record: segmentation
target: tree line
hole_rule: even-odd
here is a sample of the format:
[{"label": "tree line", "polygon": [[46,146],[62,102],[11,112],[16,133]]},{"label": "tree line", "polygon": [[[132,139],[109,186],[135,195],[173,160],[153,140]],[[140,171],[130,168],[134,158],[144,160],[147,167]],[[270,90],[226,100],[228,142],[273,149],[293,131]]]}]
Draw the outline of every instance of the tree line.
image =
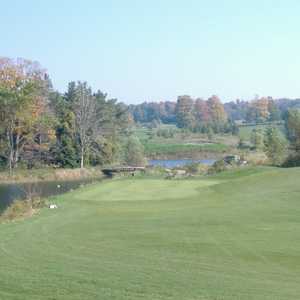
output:
[{"label": "tree line", "polygon": [[[271,124],[267,126],[263,127],[257,127],[252,130],[251,135],[251,141],[252,149],[258,151],[264,151],[269,159],[271,164],[279,166],[281,165],[287,167],[300,166],[300,108],[290,108],[286,113],[286,119],[284,125],[286,126],[281,125],[280,128]],[[241,138],[239,145],[240,148],[249,148],[249,147]]]},{"label": "tree line", "polygon": [[70,82],[66,93],[62,94],[54,90],[49,77],[45,70],[38,63],[23,59],[0,58],[0,165],[11,170],[21,165],[29,168],[41,165],[54,165],[60,167],[83,167],[87,164],[93,165],[109,163],[119,159],[123,148],[122,138],[126,133],[131,121],[127,106],[114,99],[109,99],[106,94],[100,91],[93,92],[86,82]]},{"label": "tree line", "polygon": [[137,105],[130,105],[129,108],[135,122],[140,123],[147,123],[160,122],[166,124],[175,124],[178,128],[187,129],[195,132],[210,133],[233,132],[237,131],[234,125],[229,119],[221,100],[215,95],[205,100],[201,98],[194,99],[188,95],[178,96],[177,102],[170,102],[170,101],[155,103],[156,102],[144,103]]},{"label": "tree line", "polygon": [[260,123],[286,120],[289,109],[296,108],[300,108],[300,99],[274,99],[271,97],[256,97],[250,101],[237,100],[228,102],[223,104],[217,96],[213,96],[206,100],[199,98],[194,100],[189,96],[179,96],[177,102],[167,101],[143,103],[136,105],[130,105],[129,108],[134,120],[139,123],[150,123],[154,121],[158,121],[165,124],[175,124],[179,127],[188,128],[201,128],[200,124],[211,124],[231,122]]},{"label": "tree line", "polygon": [[[60,167],[82,168],[86,165],[101,165],[122,162],[137,164],[144,163],[142,146],[137,138],[132,135],[131,127],[134,121],[138,123],[151,123],[159,122],[169,124],[176,124],[178,128],[191,131],[205,133],[209,135],[216,133],[230,133],[237,134],[238,130],[237,121],[258,123],[280,121],[286,125],[286,136],[290,142],[288,148],[283,142],[278,131],[271,129],[263,133],[259,130],[254,131],[252,135],[252,144],[258,149],[263,147],[271,153],[274,149],[278,149],[277,154],[288,153],[289,157],[286,162],[287,167],[300,163],[300,100],[257,98],[252,101],[236,101],[223,104],[217,96],[213,96],[205,100],[200,98],[194,99],[187,95],[179,96],[176,102],[143,103],[138,105],[126,105],[114,99],[108,98],[107,94],[100,91],[93,91],[86,82],[69,82],[66,93],[61,93],[55,90],[47,73],[39,63],[24,59],[15,60],[1,57],[0,62],[0,167],[6,167],[12,170],[20,166],[29,168],[50,165]],[[274,155],[274,165],[278,163]]]}]

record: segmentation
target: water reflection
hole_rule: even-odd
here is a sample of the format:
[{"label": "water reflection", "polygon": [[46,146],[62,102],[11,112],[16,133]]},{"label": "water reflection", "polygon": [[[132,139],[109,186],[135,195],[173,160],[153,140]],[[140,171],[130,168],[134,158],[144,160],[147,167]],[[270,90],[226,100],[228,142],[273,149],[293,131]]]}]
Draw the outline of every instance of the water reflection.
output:
[{"label": "water reflection", "polygon": [[38,182],[29,183],[7,184],[0,184],[0,212],[4,210],[10,203],[17,199],[20,200],[31,197],[48,197],[54,195],[62,194],[71,190],[79,187],[82,185],[96,181],[100,181],[96,179],[85,179],[87,180],[65,181]]},{"label": "water reflection", "polygon": [[159,166],[163,167],[168,168],[182,167],[192,163],[199,163],[207,165],[213,165],[213,163],[217,160],[213,159],[198,160],[186,159],[179,159],[177,160],[150,160],[149,163],[150,166]]}]

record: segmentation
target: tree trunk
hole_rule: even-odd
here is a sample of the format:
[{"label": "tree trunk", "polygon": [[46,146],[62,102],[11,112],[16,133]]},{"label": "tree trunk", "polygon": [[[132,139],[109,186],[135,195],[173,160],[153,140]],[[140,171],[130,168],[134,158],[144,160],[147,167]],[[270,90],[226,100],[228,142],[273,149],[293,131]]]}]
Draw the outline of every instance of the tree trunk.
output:
[{"label": "tree trunk", "polygon": [[13,160],[13,152],[14,151],[10,150],[9,161],[9,174],[12,175],[12,174],[13,162],[12,164]]},{"label": "tree trunk", "polygon": [[16,169],[18,165],[19,155],[19,148],[20,138],[19,134],[17,134],[16,139],[15,145],[14,158],[14,166]]},{"label": "tree trunk", "polygon": [[81,147],[81,160],[80,164],[81,170],[84,166],[84,147]]},{"label": "tree trunk", "polygon": [[9,131],[7,131],[7,139],[9,150],[9,155],[8,159],[9,171],[10,175],[12,174],[13,162],[14,151],[13,150],[13,145],[11,135]]}]

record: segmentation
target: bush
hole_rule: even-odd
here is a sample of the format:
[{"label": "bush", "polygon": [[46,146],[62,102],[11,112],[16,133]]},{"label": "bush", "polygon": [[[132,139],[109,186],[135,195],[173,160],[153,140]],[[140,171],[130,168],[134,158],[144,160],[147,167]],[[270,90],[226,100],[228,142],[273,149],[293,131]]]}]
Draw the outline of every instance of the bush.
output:
[{"label": "bush", "polygon": [[195,175],[202,175],[207,174],[209,167],[206,165],[205,165],[198,163],[192,163],[187,165],[183,168],[187,171],[187,173]]},{"label": "bush", "polygon": [[241,137],[238,144],[238,148],[243,150],[248,149],[252,148],[251,147],[250,143],[243,138]]},{"label": "bush", "polygon": [[34,210],[39,209],[46,206],[46,204],[45,199],[37,198],[36,198],[32,200],[16,200],[8,207],[6,209],[0,217],[0,221],[12,221],[12,220],[28,216],[31,216],[34,212]]},{"label": "bush", "polygon": [[264,152],[260,151],[253,151],[243,154],[242,160],[244,160],[248,162],[248,164],[253,165],[263,165],[267,164],[268,160],[268,158]]},{"label": "bush", "polygon": [[199,164],[197,163],[192,163],[187,165],[186,164],[185,169],[186,171],[191,174],[197,174],[199,170]]},{"label": "bush", "polygon": [[219,173],[228,169],[227,165],[223,159],[217,161],[209,168],[208,173],[210,174],[214,174]]},{"label": "bush", "polygon": [[136,166],[145,166],[146,164],[146,160],[144,154],[144,148],[137,136],[130,136],[127,141],[123,148],[124,154],[124,162],[129,165]]},{"label": "bush", "polygon": [[173,138],[175,136],[176,130],[175,130],[171,128],[172,129],[161,129],[157,130],[156,135],[159,137],[169,138]]},{"label": "bush", "polygon": [[154,177],[162,177],[168,174],[168,173],[165,168],[164,168],[160,166],[155,166],[153,167],[147,167],[145,170],[145,176]]},{"label": "bush", "polygon": [[289,155],[285,161],[283,162],[282,167],[288,168],[295,167],[300,167],[300,153],[294,153],[290,155]]},{"label": "bush", "polygon": [[1,217],[1,219],[6,220],[12,220],[23,216],[27,213],[32,209],[30,201],[20,200],[15,200],[3,213]]}]

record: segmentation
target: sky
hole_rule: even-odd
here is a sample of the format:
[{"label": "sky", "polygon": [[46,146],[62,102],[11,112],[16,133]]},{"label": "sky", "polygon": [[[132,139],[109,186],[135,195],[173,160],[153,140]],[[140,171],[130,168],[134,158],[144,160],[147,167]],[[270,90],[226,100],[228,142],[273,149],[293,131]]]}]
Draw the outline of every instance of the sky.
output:
[{"label": "sky", "polygon": [[20,57],[38,61],[47,69],[55,88],[63,93],[66,89],[69,81],[87,81],[95,90],[99,89],[126,103],[140,103],[144,101],[153,101],[176,100],[178,95],[188,95],[206,98],[216,93],[224,102],[237,99],[249,100],[256,95],[295,98],[300,96],[300,0],[142,0],[53,0],[49,1],[35,0],[0,0],[0,55],[13,58]]}]

